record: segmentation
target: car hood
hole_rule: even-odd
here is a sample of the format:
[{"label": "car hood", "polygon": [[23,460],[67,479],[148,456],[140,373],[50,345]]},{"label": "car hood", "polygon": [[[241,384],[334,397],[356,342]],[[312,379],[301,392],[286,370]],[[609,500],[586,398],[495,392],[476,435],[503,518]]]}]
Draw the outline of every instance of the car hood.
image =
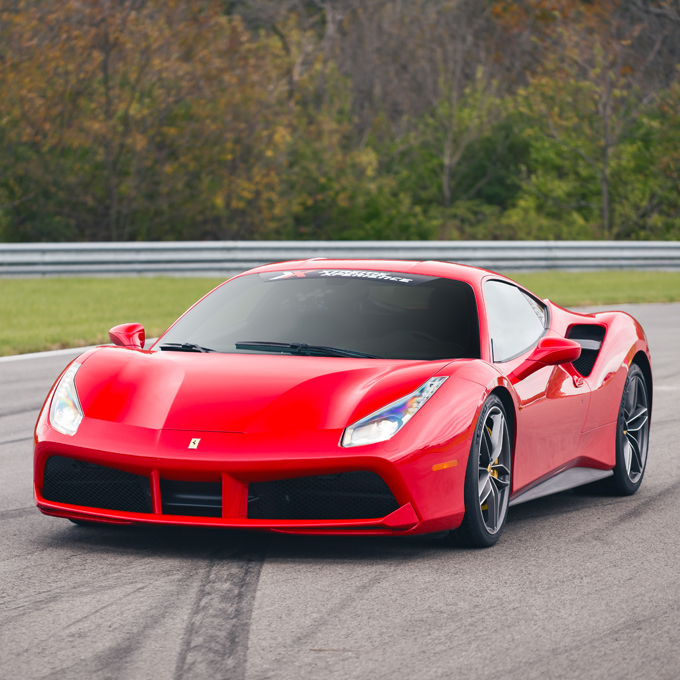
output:
[{"label": "car hood", "polygon": [[146,352],[106,346],[87,356],[76,376],[76,385],[85,417],[95,419],[155,429],[232,432],[285,432],[305,430],[339,429],[409,393],[447,365],[449,361],[401,361],[302,356],[164,352]]}]

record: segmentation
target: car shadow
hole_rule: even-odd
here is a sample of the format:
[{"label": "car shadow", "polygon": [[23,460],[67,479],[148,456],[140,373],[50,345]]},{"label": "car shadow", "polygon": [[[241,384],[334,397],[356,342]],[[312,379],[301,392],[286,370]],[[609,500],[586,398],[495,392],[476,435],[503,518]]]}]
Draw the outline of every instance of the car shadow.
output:
[{"label": "car shadow", "polygon": [[587,486],[579,487],[526,502],[509,508],[508,522],[513,523],[542,518],[548,518],[552,516],[583,512],[590,513],[593,508],[599,508],[621,502],[621,498],[615,496],[599,488]]},{"label": "car shadow", "polygon": [[162,526],[75,525],[55,518],[46,518],[51,524],[36,538],[44,548],[60,550],[97,551],[103,553],[123,553],[136,552],[143,556],[155,555],[166,558],[184,558],[211,559],[219,555],[224,557],[241,555],[264,554],[270,556],[298,554],[301,558],[315,556],[321,559],[401,559],[434,549],[452,549],[436,535],[412,536],[323,536],[282,534],[217,528]]},{"label": "car shadow", "polygon": [[[54,518],[42,518],[48,522],[38,536],[34,537],[46,549],[91,552],[96,551],[103,554],[134,553],[146,556],[155,555],[161,558],[190,558],[194,559],[237,558],[251,559],[255,556],[274,558],[315,558],[325,560],[380,560],[384,561],[410,559],[432,552],[448,551],[465,552],[470,550],[451,545],[439,534],[412,536],[332,536],[298,535],[217,528],[166,526],[75,525],[67,521]],[[592,513],[593,509],[619,502],[623,500],[593,491],[576,489],[534,500],[509,509],[508,524],[516,526],[527,520],[543,520],[550,521],[551,517],[574,513]]]}]

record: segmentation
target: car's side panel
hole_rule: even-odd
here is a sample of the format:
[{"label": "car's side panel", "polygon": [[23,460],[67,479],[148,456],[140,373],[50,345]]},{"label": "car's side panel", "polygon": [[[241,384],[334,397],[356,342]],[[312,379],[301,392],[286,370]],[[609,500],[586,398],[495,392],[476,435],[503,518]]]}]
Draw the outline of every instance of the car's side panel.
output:
[{"label": "car's side panel", "polygon": [[592,396],[584,431],[588,431],[616,421],[629,366],[636,354],[641,351],[649,358],[649,352],[642,328],[632,317],[622,312],[608,312],[592,315],[595,320],[608,328],[603,343],[592,373],[586,379],[591,388]]},{"label": "car's side panel", "polygon": [[[517,461],[513,477],[513,494],[523,490],[567,467],[577,465],[608,469],[615,465],[615,427],[622,393],[629,365],[639,351],[650,357],[643,330],[633,318],[621,312],[582,315],[559,308],[551,303],[551,325],[549,333],[565,337],[573,325],[593,324],[606,327],[606,335],[591,374],[582,379],[571,364],[542,370],[514,386],[521,399],[517,453]],[[549,375],[545,394],[541,394],[542,380]],[[507,364],[510,371],[521,358]],[[558,410],[550,413],[552,404],[559,404]]]},{"label": "car's side panel", "polygon": [[[596,324],[606,328],[605,338],[590,375],[583,379],[584,386],[588,388],[588,406],[578,444],[567,451],[567,455],[548,470],[539,480],[570,466],[576,465],[608,469],[615,465],[615,441],[616,423],[622,393],[630,363],[638,352],[643,352],[649,359],[649,352],[643,330],[633,318],[623,312],[610,312],[585,315],[573,313],[551,304],[552,318],[551,331],[562,336],[566,336],[573,325]],[[515,480],[515,490],[537,483],[522,476],[521,471]],[[564,367],[572,376],[575,372],[571,364]],[[534,422],[533,427],[537,429],[547,422]],[[525,388],[519,383],[516,387],[520,395]]]},{"label": "car's side panel", "polygon": [[607,424],[592,429],[582,434],[577,454],[571,463],[587,467],[592,467],[602,469],[609,469],[613,468],[616,462],[616,429],[617,423],[614,421]]},{"label": "car's side panel", "polygon": [[553,470],[557,469],[570,459],[578,449],[581,432],[586,418],[590,394],[586,384],[576,385],[571,374],[561,366],[548,366],[516,384],[515,388],[521,400],[518,424],[516,462],[513,477],[513,494]]}]

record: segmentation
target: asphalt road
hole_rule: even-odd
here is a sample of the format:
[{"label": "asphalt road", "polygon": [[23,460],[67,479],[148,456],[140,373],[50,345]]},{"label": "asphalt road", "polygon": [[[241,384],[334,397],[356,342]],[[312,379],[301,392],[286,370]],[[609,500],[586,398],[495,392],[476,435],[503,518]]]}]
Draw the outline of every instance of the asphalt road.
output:
[{"label": "asphalt road", "polygon": [[65,355],[0,363],[0,678],[204,680],[239,679],[376,678],[495,678],[679,678],[680,674],[680,441],[679,435],[680,365],[677,358],[680,333],[680,304],[627,307],[645,326],[654,356],[655,394],[649,461],[643,486],[633,498],[608,498],[567,492],[512,508],[505,534],[494,548],[484,551],[452,549],[430,538],[329,538],[273,536],[218,530],[123,528],[85,528],[39,514],[31,500],[32,428],[44,395],[69,357]]}]

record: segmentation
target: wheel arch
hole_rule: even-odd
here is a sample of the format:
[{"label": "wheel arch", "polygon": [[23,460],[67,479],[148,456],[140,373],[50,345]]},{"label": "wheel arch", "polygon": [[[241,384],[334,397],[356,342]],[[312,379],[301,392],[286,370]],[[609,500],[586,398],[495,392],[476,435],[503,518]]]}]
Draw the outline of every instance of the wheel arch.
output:
[{"label": "wheel arch", "polygon": [[651,366],[648,357],[644,351],[640,350],[635,355],[631,363],[635,363],[642,371],[647,384],[649,401],[649,412],[652,413],[653,397],[653,386]]},{"label": "wheel arch", "polygon": [[511,437],[513,457],[514,458],[515,445],[516,441],[516,434],[517,418],[514,401],[508,389],[503,386],[498,386],[492,390],[491,394],[496,395],[502,402],[508,418],[508,422],[511,432]]}]

